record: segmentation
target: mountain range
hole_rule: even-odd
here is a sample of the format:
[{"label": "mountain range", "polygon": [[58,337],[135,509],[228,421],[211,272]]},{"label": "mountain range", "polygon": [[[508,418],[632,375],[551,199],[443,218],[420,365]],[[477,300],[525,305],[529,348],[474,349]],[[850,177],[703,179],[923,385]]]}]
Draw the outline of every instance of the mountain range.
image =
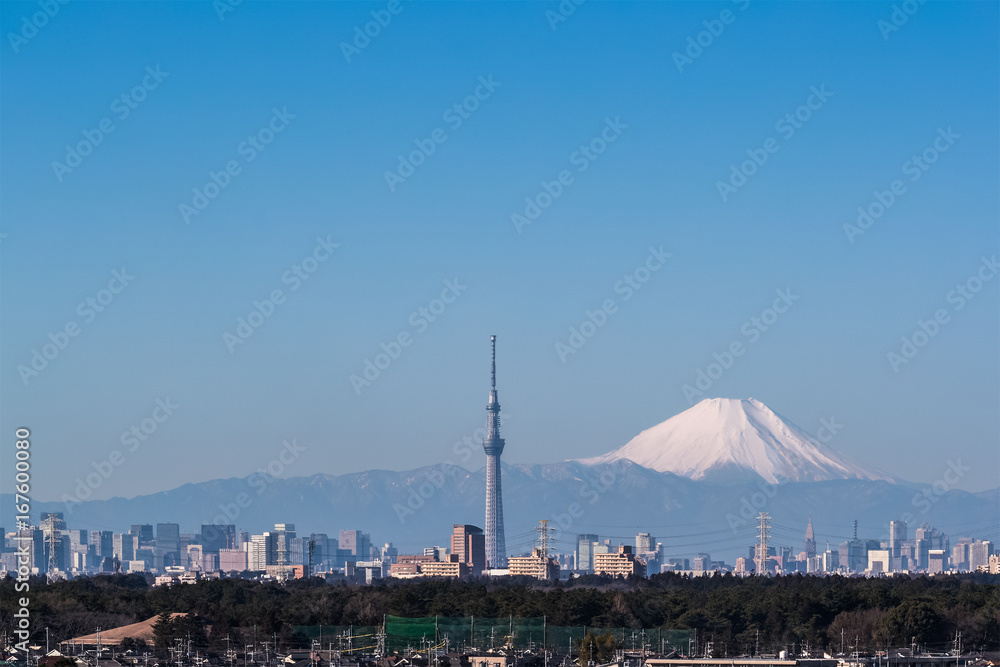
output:
[{"label": "mountain range", "polygon": [[[601,457],[538,465],[503,464],[503,499],[508,551],[513,554],[530,551],[538,519],[550,519],[559,551],[571,551],[576,533],[593,533],[616,542],[631,543],[638,531],[651,532],[669,555],[688,556],[707,551],[716,559],[745,555],[756,535],[756,513],[766,510],[772,517],[772,543],[801,547],[807,520],[811,514],[819,546],[852,538],[851,520],[858,519],[860,538],[884,539],[890,520],[907,520],[914,528],[926,522],[956,538],[965,535],[997,540],[1000,532],[1000,488],[976,494],[953,489],[940,494],[929,485],[914,484],[868,468],[841,455],[753,399],[707,399],[687,411],[645,431],[620,448]],[[208,481],[143,496],[71,503],[34,501],[33,512],[63,511],[69,527],[125,531],[134,523],[179,522],[182,532],[198,532],[202,524],[231,523],[251,532],[266,530],[278,522],[296,523],[299,534],[326,533],[334,538],[339,529],[360,529],[371,534],[373,543],[392,542],[404,554],[434,544],[446,545],[453,523],[483,524],[486,473],[450,464],[438,464],[408,471],[373,470],[346,474],[264,479],[257,475]],[[13,526],[13,496],[0,494],[0,526]]]}]

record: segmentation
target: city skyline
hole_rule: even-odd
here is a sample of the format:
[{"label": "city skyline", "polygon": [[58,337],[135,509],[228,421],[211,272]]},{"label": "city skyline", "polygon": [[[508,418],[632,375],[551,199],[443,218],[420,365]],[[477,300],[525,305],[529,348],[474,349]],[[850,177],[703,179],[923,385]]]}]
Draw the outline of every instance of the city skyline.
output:
[{"label": "city skyline", "polygon": [[[969,468],[952,488],[973,492],[995,489],[1000,450],[996,290],[998,92],[982,82],[998,78],[997,5],[989,3],[928,3],[896,26],[891,3],[781,4],[742,1],[713,3],[586,3],[564,17],[556,3],[402,3],[391,13],[385,3],[243,3],[220,15],[211,3],[67,3],[42,28],[3,47],[2,287],[0,426],[34,433],[32,493],[36,501],[57,500],[118,451],[124,460],[90,495],[99,500],[165,491],[190,483],[252,475],[278,461],[281,477],[469,463],[453,447],[481,430],[482,340],[493,332],[504,340],[504,435],[517,445],[506,462],[538,464],[604,454],[705,397],[758,398],[815,436],[826,419],[843,425],[828,446],[904,480],[932,484],[957,460]],[[21,35],[38,3],[0,3],[3,34]],[[0,453],[9,462],[15,451],[5,438]]]},{"label": "city skyline", "polygon": [[[926,523],[911,526],[905,521],[890,521],[888,535],[879,540],[859,532],[856,520],[853,535],[818,549],[811,516],[804,529],[770,523],[762,513],[759,518],[774,541],[750,543],[737,558],[714,559],[706,547],[718,541],[712,537],[686,551],[675,549],[676,537],[659,538],[643,531],[631,537],[582,534],[552,538],[547,520],[541,521],[533,539],[521,542],[507,554],[512,558],[510,567],[488,567],[485,536],[478,526],[454,523],[449,546],[439,546],[432,539],[419,546],[375,541],[363,530],[339,530],[334,538],[325,532],[298,533],[294,523],[280,523],[258,534],[234,524],[203,524],[197,532],[182,532],[178,523],[142,524],[132,524],[128,531],[76,529],[61,513],[43,513],[38,524],[1,535],[3,548],[0,569],[15,572],[20,551],[6,545],[30,541],[28,568],[51,576],[82,575],[113,571],[153,572],[168,579],[182,572],[258,572],[278,579],[324,573],[371,584],[377,579],[428,576],[513,576],[528,573],[543,580],[590,573],[645,577],[667,572],[698,575],[729,571],[742,576],[762,571],[759,555],[766,552],[769,574],[796,572],[820,575],[842,573],[876,576],[893,572],[924,572],[929,574],[1000,569],[995,542],[975,533],[949,535]],[[555,570],[544,567],[547,559]],[[631,563],[642,563],[637,571]]]}]

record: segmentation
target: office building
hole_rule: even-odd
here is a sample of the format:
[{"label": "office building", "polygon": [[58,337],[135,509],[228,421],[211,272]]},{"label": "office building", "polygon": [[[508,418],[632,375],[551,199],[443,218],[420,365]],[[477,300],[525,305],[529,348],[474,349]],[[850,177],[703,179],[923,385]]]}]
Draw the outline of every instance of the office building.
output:
[{"label": "office building", "polygon": [[599,537],[595,534],[578,534],[577,539],[576,562],[576,569],[581,572],[593,573],[593,560],[594,546],[598,541]]},{"label": "office building", "polygon": [[451,554],[457,556],[459,561],[467,564],[473,574],[481,574],[486,568],[485,534],[483,530],[476,526],[464,524],[454,524],[451,539]]}]

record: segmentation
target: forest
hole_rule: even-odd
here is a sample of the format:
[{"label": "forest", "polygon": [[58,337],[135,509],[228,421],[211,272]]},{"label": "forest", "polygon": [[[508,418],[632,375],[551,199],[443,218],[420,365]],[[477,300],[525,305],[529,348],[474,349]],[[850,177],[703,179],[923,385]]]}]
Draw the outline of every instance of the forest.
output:
[{"label": "forest", "polygon": [[[202,650],[223,653],[228,639],[239,645],[264,636],[285,648],[309,645],[293,626],[340,625],[380,625],[386,615],[408,617],[544,617],[548,625],[608,628],[695,629],[700,641],[711,641],[714,653],[723,657],[798,647],[839,652],[843,649],[869,651],[912,645],[934,653],[951,650],[956,632],[962,632],[963,646],[970,650],[1000,650],[1000,576],[983,574],[873,578],[790,576],[740,578],[729,575],[690,578],[667,573],[629,581],[586,576],[570,582],[544,583],[529,579],[388,580],[369,586],[330,584],[317,577],[276,584],[233,578],[200,580],[196,583],[154,587],[145,575],[105,575],[47,584],[42,577],[31,579],[30,602],[33,641],[48,634],[53,642],[161,616],[156,628],[156,643],[163,647],[178,637],[192,636]],[[0,580],[0,631],[12,633],[16,600],[13,578]],[[170,612],[191,615],[170,621]]]}]

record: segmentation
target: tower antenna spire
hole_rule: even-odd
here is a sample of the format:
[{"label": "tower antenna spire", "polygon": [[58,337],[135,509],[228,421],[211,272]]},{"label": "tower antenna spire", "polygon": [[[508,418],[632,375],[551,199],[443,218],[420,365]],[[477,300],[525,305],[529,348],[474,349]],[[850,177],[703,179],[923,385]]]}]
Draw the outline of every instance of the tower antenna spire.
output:
[{"label": "tower antenna spire", "polygon": [[487,406],[487,420],[486,437],[483,442],[484,450],[487,458],[486,483],[486,511],[485,544],[487,567],[503,569],[507,567],[507,559],[503,516],[500,457],[506,443],[500,435],[500,405],[496,388],[496,363],[495,358],[496,336],[491,334],[491,386]]},{"label": "tower antenna spire", "polygon": [[496,336],[491,334],[491,388],[495,390],[496,386],[496,373],[495,352]]}]

